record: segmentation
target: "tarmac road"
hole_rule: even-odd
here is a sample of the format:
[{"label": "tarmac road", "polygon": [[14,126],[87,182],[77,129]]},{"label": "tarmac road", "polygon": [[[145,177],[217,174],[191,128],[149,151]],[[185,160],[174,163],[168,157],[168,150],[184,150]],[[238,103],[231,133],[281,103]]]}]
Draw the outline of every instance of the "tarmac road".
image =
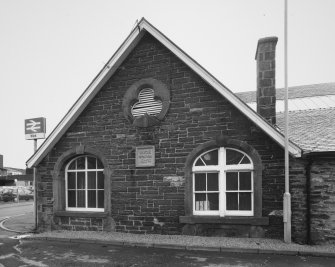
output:
[{"label": "tarmac road", "polygon": [[151,248],[123,247],[110,245],[98,244],[55,242],[28,240],[23,240],[16,247],[17,250],[16,255],[2,260],[0,255],[0,262],[5,266],[20,266],[18,265],[9,265],[10,261],[17,261],[26,266],[151,266],[171,266],[175,267],[196,266],[277,266],[334,266],[335,258],[293,256],[285,255],[259,255],[243,253],[227,253],[207,251],[191,251],[183,250]]},{"label": "tarmac road", "polygon": [[5,202],[0,201],[0,219],[11,216],[15,216],[21,214],[34,211],[33,210],[33,201],[29,200],[31,201],[21,201],[20,203],[10,202]]}]

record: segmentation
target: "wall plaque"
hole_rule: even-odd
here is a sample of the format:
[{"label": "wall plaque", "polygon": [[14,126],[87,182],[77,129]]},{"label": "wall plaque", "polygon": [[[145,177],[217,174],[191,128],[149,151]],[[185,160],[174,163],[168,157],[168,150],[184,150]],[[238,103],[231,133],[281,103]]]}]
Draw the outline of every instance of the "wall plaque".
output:
[{"label": "wall plaque", "polygon": [[138,146],[140,147],[136,147],[136,167],[151,167],[155,166],[155,147],[153,146]]}]

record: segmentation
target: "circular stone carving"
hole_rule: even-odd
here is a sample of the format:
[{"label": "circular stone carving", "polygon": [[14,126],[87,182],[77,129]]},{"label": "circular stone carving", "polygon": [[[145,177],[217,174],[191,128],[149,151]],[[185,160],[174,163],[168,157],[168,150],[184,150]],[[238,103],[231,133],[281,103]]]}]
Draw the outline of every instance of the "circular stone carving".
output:
[{"label": "circular stone carving", "polygon": [[[164,118],[169,108],[170,104],[170,94],[169,90],[165,84],[155,79],[151,78],[146,78],[138,81],[131,85],[126,92],[123,98],[122,108],[125,117],[129,122],[138,127],[148,127],[156,125]],[[146,114],[136,117],[133,116],[131,110],[133,105],[140,101],[139,96],[140,91],[145,88],[149,88],[153,90],[154,94],[154,99],[160,101],[162,104],[162,108],[159,114],[153,115]]]}]

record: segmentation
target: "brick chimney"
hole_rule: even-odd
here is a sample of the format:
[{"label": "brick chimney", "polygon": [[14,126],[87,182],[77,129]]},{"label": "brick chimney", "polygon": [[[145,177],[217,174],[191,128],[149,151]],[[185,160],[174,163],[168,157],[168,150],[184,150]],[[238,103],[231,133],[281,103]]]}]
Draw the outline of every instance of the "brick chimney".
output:
[{"label": "brick chimney", "polygon": [[3,169],[3,155],[0,154],[0,169]]},{"label": "brick chimney", "polygon": [[264,118],[272,124],[276,124],[276,95],[275,88],[276,90],[275,79],[275,56],[276,46],[278,39],[277,37],[267,37],[265,38],[259,39],[257,47],[256,54],[255,58],[257,62],[257,90],[256,94],[257,108],[257,112]]}]

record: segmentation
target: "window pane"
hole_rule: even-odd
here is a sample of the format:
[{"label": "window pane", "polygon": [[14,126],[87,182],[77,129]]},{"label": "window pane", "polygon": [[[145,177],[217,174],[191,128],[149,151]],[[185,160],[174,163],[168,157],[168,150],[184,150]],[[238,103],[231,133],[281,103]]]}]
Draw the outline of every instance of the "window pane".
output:
[{"label": "window pane", "polygon": [[227,172],[226,175],[226,190],[238,190],[238,173],[236,172]]},{"label": "window pane", "polygon": [[98,192],[98,208],[104,208],[104,192],[105,191],[101,190],[96,191]]},{"label": "window pane", "polygon": [[88,185],[88,189],[96,189],[96,172],[94,171],[95,172],[91,171],[89,171],[87,172],[88,178],[88,182],[87,180]]},{"label": "window pane", "polygon": [[77,189],[85,189],[85,172],[77,172]]},{"label": "window pane", "polygon": [[85,169],[85,158],[87,157],[81,157],[76,160],[77,162],[77,169]]},{"label": "window pane", "polygon": [[202,156],[202,158],[206,165],[218,165],[218,150],[214,150],[214,151],[209,152]]},{"label": "window pane", "polygon": [[100,172],[97,172],[98,178],[98,189],[104,189],[104,175],[102,171],[98,171]]},{"label": "window pane", "polygon": [[88,208],[96,208],[96,190],[88,190]]},{"label": "window pane", "polygon": [[88,164],[87,168],[90,169],[96,169],[96,158],[92,157],[87,157],[87,164]]},{"label": "window pane", "polygon": [[195,210],[206,210],[207,205],[206,204],[206,194],[204,193],[197,193],[199,194],[195,194]]},{"label": "window pane", "polygon": [[251,163],[248,157],[244,155],[244,157],[241,162],[240,164],[250,164]]},{"label": "window pane", "polygon": [[207,173],[207,191],[218,191],[218,173]]},{"label": "window pane", "polygon": [[204,173],[196,173],[195,176],[195,191],[206,191],[206,174]]},{"label": "window pane", "polygon": [[239,210],[251,210],[251,193],[239,193]]},{"label": "window pane", "polygon": [[239,173],[240,179],[240,190],[251,190],[251,173],[249,172],[241,172]]},{"label": "window pane", "polygon": [[85,190],[77,190],[77,207],[85,207]]},{"label": "window pane", "polygon": [[104,169],[104,167],[102,163],[98,158],[97,160],[97,169]]},{"label": "window pane", "polygon": [[238,210],[238,193],[226,193],[226,202],[227,210]]},{"label": "window pane", "polygon": [[73,162],[69,165],[68,169],[72,170],[76,169],[76,160],[72,161]]},{"label": "window pane", "polygon": [[67,185],[68,189],[75,189],[76,187],[75,188],[76,184],[76,173],[74,172],[68,172],[67,175],[68,182]]},{"label": "window pane", "polygon": [[239,163],[244,155],[241,153],[237,151],[228,149],[226,151],[226,164],[228,165],[232,165],[239,164]]},{"label": "window pane", "polygon": [[76,191],[74,190],[68,190],[68,207],[76,207]]},{"label": "window pane", "polygon": [[201,158],[199,158],[196,163],[195,166],[204,166],[204,164]]},{"label": "window pane", "polygon": [[217,193],[209,193],[208,196],[208,210],[219,210],[219,194]]}]

